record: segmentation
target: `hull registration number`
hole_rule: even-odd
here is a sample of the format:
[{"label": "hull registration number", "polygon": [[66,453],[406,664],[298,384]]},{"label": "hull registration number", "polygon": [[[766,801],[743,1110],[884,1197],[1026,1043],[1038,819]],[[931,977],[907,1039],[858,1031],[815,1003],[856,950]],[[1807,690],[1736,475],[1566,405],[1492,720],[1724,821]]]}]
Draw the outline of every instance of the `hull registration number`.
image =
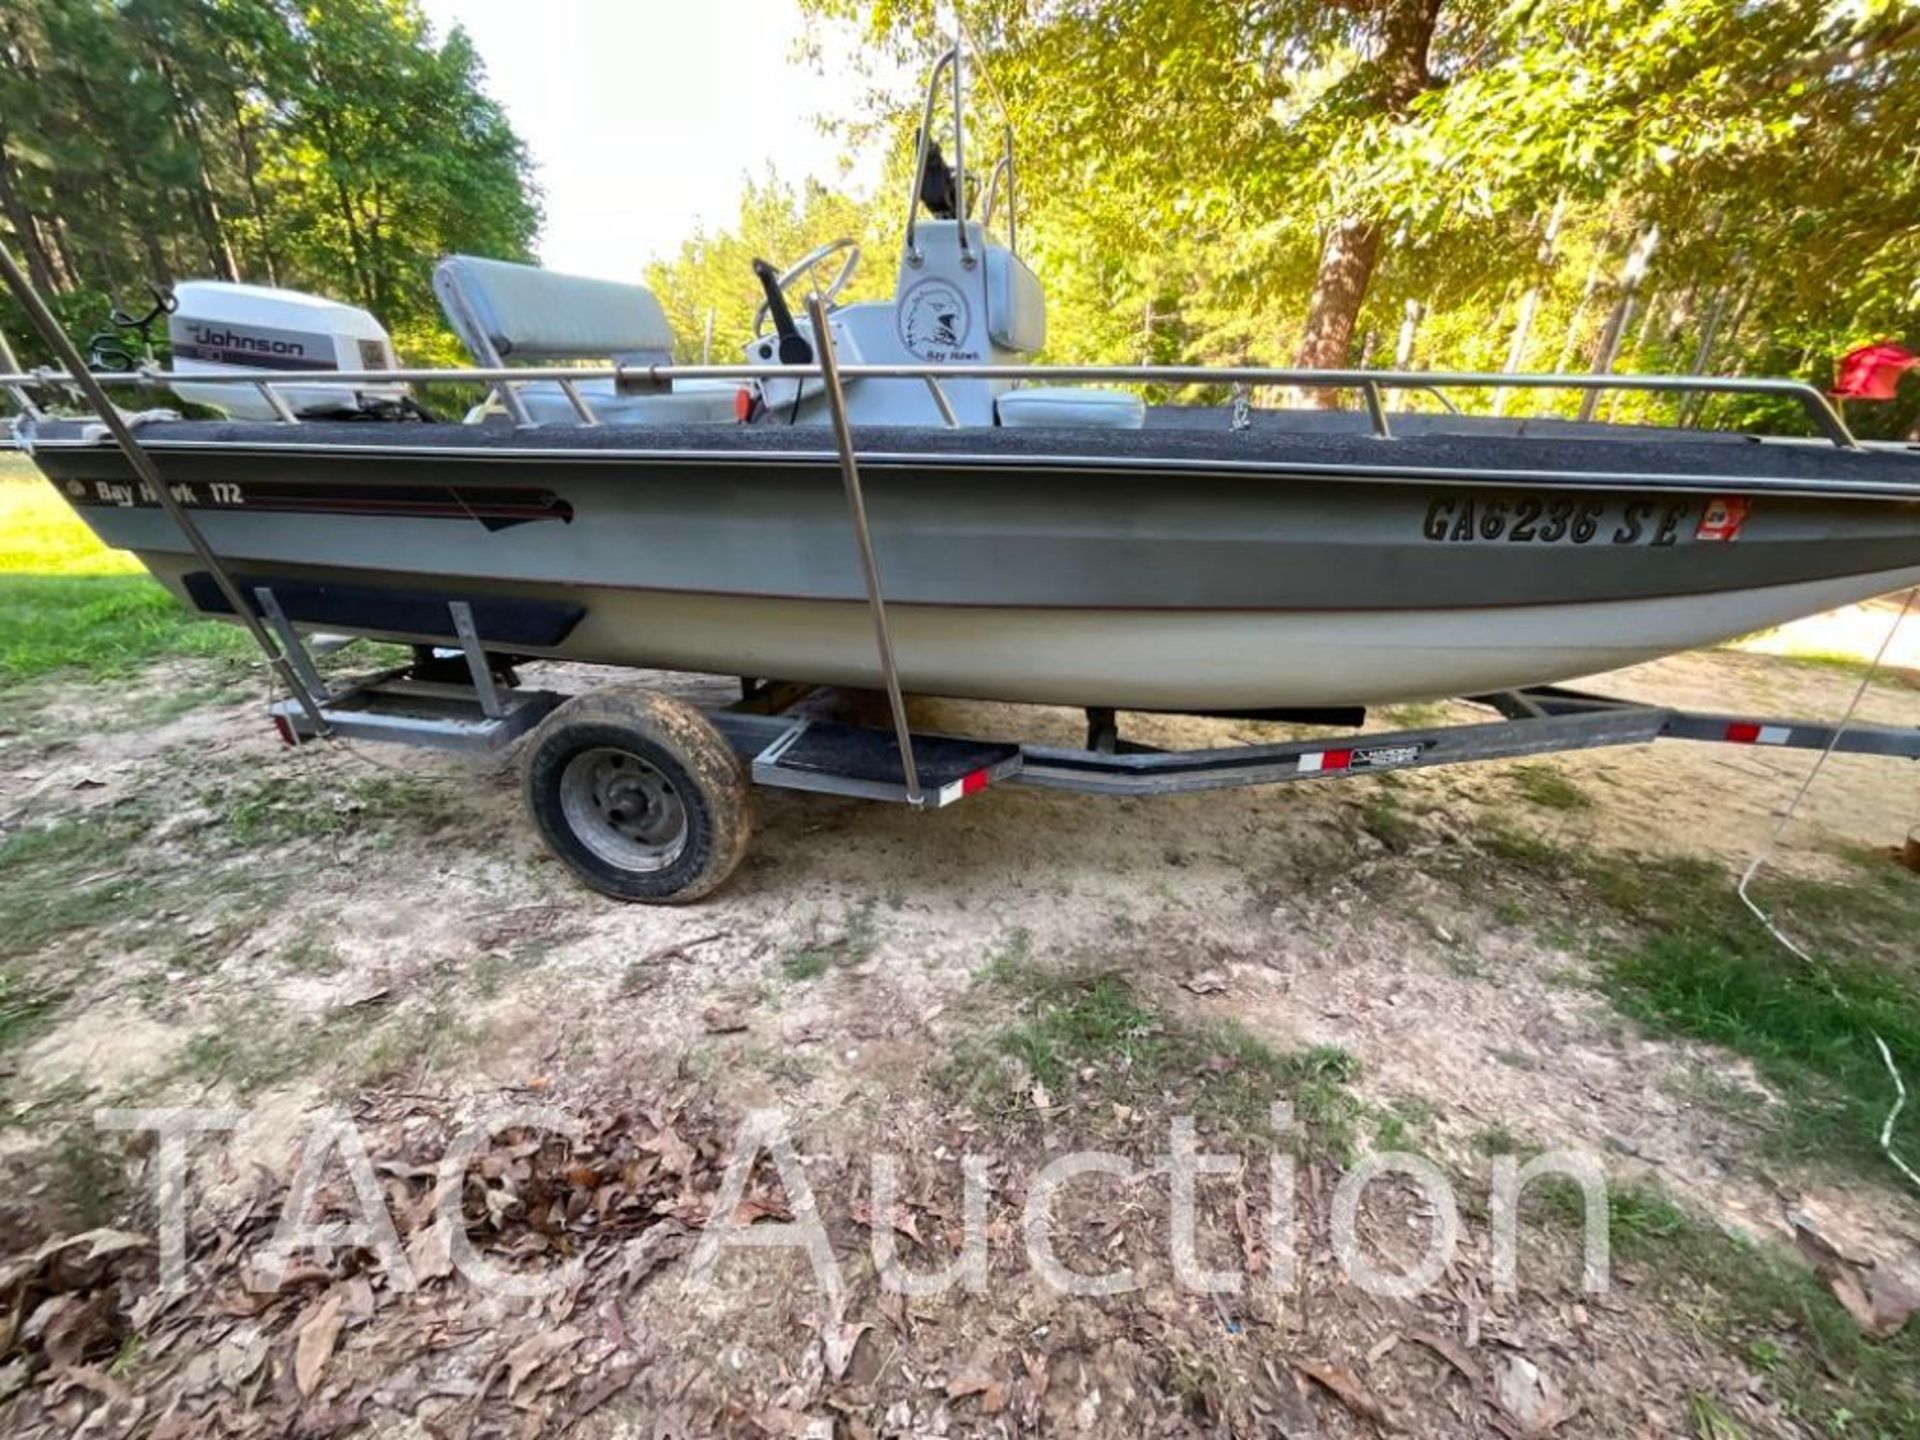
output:
[{"label": "hull registration number", "polygon": [[1494,543],[1564,545],[1608,544],[1626,546],[1670,547],[1678,543],[1689,520],[1698,518],[1696,501],[1609,500],[1596,497],[1520,495],[1479,498],[1471,496],[1442,496],[1431,499],[1421,530],[1426,541],[1437,543]]}]

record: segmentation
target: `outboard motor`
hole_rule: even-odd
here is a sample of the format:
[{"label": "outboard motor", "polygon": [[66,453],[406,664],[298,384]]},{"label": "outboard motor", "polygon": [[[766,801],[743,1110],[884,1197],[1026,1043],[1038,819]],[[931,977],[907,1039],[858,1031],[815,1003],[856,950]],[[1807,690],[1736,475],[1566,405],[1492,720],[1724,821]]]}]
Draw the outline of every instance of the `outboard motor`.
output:
[{"label": "outboard motor", "polygon": [[[278,371],[312,372],[385,370],[397,366],[389,334],[370,313],[349,305],[291,290],[216,281],[187,281],[174,287],[176,306],[168,321],[173,373],[180,376]],[[355,418],[392,414],[411,405],[408,387],[396,385],[277,384],[273,390],[297,416]],[[171,386],[182,399],[226,412],[236,419],[271,420],[281,418],[258,388],[236,383],[197,385],[183,381]]]}]

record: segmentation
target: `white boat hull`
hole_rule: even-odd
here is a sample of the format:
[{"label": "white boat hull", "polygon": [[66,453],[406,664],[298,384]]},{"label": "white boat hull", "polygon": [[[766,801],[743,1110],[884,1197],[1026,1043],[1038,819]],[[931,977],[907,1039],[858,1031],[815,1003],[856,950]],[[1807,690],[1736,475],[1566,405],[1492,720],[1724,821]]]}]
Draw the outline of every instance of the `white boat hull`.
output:
[{"label": "white boat hull", "polygon": [[[1062,705],[1175,710],[1233,710],[1391,703],[1488,692],[1604,671],[1711,644],[1920,583],[1920,565],[1897,571],[1696,596],[1462,609],[1286,612],[1201,610],[1169,611],[891,605],[888,609],[903,686],[912,693]],[[862,603],[574,587],[567,592],[587,612],[561,649],[528,652],[604,663],[863,687],[881,684],[870,614]],[[144,558],[173,586],[191,562],[150,555]],[[475,580],[463,588],[473,593],[515,593],[511,584]],[[416,576],[367,574],[367,583],[403,585]],[[432,640],[388,631],[384,639]]]}]

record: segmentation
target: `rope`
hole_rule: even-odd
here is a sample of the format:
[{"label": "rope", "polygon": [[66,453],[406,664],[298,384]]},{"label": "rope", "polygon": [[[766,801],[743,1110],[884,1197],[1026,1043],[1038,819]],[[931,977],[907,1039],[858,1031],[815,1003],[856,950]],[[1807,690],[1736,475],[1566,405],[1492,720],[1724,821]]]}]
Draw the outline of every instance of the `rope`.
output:
[{"label": "rope", "polygon": [[[1904,604],[1855,689],[1849,705],[1780,818],[1764,847],[1748,866],[1736,889],[1740,900],[1781,946],[1819,974],[1833,998],[1844,1006],[1850,1004],[1833,983],[1825,967],[1784,932],[1749,894],[1749,887],[1762,868],[1768,864],[1783,835],[1847,730],[1913,605],[1917,591],[1909,589]],[[1893,1145],[1893,1131],[1908,1101],[1908,1090],[1890,1049],[1878,1031],[1869,1031],[1894,1087],[1895,1100],[1880,1128],[1878,1143],[1883,1154],[1907,1181],[1920,1190],[1920,1175]]]}]

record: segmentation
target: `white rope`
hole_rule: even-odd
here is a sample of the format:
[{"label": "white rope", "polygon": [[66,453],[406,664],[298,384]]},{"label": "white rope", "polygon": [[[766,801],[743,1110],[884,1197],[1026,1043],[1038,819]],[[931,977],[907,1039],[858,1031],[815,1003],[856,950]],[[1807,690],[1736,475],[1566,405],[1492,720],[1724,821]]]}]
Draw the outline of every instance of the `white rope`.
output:
[{"label": "white rope", "polygon": [[[1737,887],[1738,898],[1779,944],[1816,972],[1825,973],[1819,962],[1784,932],[1749,894],[1749,887],[1761,869],[1768,864],[1783,835],[1847,730],[1913,605],[1917,591],[1909,590],[1901,609],[1855,689],[1852,699],[1829,739],[1786,808],[1763,849],[1748,866]],[[1893,1130],[1909,1099],[1906,1085],[1888,1045],[1877,1031],[1869,1031],[1893,1084],[1896,1098],[1879,1131],[1878,1144],[1885,1157],[1916,1189],[1920,1189],[1920,1175],[1893,1146]],[[1824,980],[1831,994],[1844,1005],[1848,1003],[1829,979]]]}]

